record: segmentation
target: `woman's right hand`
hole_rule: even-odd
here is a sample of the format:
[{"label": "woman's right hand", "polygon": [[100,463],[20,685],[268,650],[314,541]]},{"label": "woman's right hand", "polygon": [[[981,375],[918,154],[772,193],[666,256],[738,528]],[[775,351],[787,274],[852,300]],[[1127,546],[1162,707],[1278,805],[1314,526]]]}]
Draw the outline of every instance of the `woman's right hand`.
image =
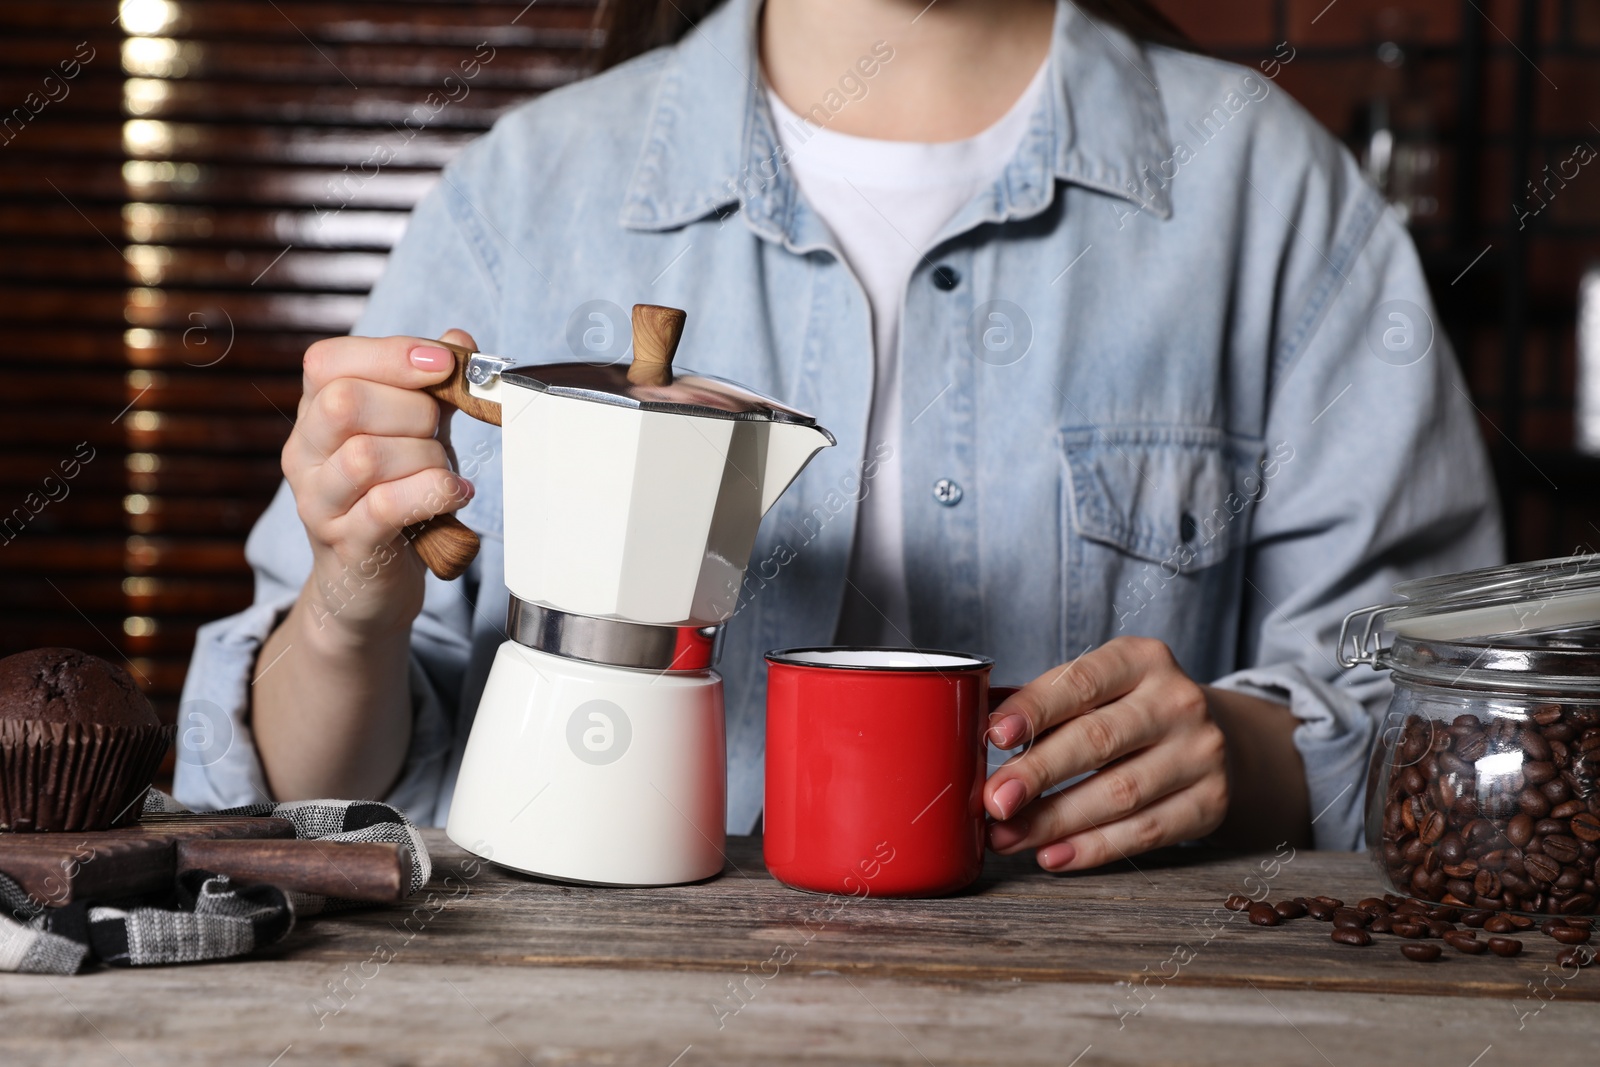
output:
[{"label": "woman's right hand", "polygon": [[[302,601],[320,629],[331,628],[358,640],[409,626],[422,607],[425,569],[400,532],[406,526],[461,507],[472,497],[472,484],[451,470],[440,426],[440,405],[422,388],[444,381],[454,369],[454,354],[424,339],[341,337],[316,342],[305,352],[302,396],[294,429],[282,452],[282,465],[311,544],[314,568]],[[453,329],[442,339],[476,350],[471,336]]]}]

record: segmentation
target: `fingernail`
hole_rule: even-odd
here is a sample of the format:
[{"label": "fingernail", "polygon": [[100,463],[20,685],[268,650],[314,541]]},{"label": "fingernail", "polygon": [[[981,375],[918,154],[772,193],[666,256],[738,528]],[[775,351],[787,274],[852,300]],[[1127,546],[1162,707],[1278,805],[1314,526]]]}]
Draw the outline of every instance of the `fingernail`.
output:
[{"label": "fingernail", "polygon": [[1001,820],[1009,820],[1022,803],[1026,794],[1026,788],[1020,780],[1014,778],[998,787],[992,797]]},{"label": "fingernail", "polygon": [[463,477],[456,476],[457,488],[457,496],[464,502],[470,500],[475,494],[475,488],[472,482]]},{"label": "fingernail", "polygon": [[438,371],[446,369],[453,365],[453,355],[442,348],[425,346],[419,346],[410,350],[409,357],[414,366],[425,371]]},{"label": "fingernail", "polygon": [[989,829],[989,846],[998,852],[1012,847],[1018,844],[1027,837],[1026,827],[1011,822],[991,823]]},{"label": "fingernail", "polygon": [[990,726],[989,734],[994,744],[1001,748],[1010,748],[1026,736],[1028,727],[1026,718],[1018,714],[1008,714]]},{"label": "fingernail", "polygon": [[1069,842],[1059,842],[1038,851],[1037,857],[1039,864],[1044,868],[1050,870],[1057,870],[1066,867],[1077,857],[1076,848]]}]

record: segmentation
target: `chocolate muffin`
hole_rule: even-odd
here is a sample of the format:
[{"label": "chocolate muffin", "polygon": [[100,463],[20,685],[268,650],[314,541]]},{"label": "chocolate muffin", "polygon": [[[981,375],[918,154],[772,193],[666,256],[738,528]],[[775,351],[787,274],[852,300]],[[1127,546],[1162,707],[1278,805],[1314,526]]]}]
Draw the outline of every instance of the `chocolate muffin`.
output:
[{"label": "chocolate muffin", "polygon": [[0,659],[0,831],[93,831],[138,821],[142,798],[158,769],[171,738],[171,728],[161,724],[151,704],[122,668],[81,651],[62,648],[42,648]]}]

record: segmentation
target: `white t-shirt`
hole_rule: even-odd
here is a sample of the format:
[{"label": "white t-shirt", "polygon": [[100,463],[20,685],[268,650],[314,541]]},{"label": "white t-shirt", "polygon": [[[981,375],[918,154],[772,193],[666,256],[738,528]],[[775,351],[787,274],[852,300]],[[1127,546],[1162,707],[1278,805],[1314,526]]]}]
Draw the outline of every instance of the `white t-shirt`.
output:
[{"label": "white t-shirt", "polygon": [[768,97],[791,173],[809,205],[823,218],[867,295],[874,325],[875,377],[865,452],[870,457],[881,442],[894,450],[880,466],[861,498],[846,597],[835,639],[841,644],[907,646],[912,644],[904,561],[904,536],[899,455],[902,424],[899,337],[905,294],[911,274],[940,231],[968,202],[997,180],[1021,144],[1047,83],[1048,60],[1012,107],[992,126],[968,140],[934,143],[878,140],[843,134],[817,126],[793,112],[769,88]]}]

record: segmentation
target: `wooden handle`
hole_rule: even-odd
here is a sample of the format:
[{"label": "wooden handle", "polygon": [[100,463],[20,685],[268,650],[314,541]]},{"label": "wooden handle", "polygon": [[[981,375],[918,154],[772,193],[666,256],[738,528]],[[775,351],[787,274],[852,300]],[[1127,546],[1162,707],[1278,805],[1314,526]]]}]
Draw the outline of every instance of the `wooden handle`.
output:
[{"label": "wooden handle", "polygon": [[242,883],[267,883],[285,890],[372,902],[394,902],[403,899],[410,889],[410,854],[393,843],[336,842],[301,839],[293,840],[181,840],[177,846],[177,871],[202,870],[227,876]]},{"label": "wooden handle", "polygon": [[[403,532],[425,565],[439,578],[448,581],[459,577],[477,555],[480,545],[478,536],[451,514],[442,514],[405,527]],[[501,405],[471,395],[466,375],[468,362],[473,353],[464,347],[446,342],[432,342],[455,356],[455,369],[443,382],[424,388],[443,406],[456,408],[477,419],[493,425],[501,425]]]},{"label": "wooden handle", "polygon": [[681,338],[686,320],[686,311],[655,305],[637,304],[632,308],[633,358],[627,373],[628,380],[635,385],[666,386],[672,383],[672,362]]}]

